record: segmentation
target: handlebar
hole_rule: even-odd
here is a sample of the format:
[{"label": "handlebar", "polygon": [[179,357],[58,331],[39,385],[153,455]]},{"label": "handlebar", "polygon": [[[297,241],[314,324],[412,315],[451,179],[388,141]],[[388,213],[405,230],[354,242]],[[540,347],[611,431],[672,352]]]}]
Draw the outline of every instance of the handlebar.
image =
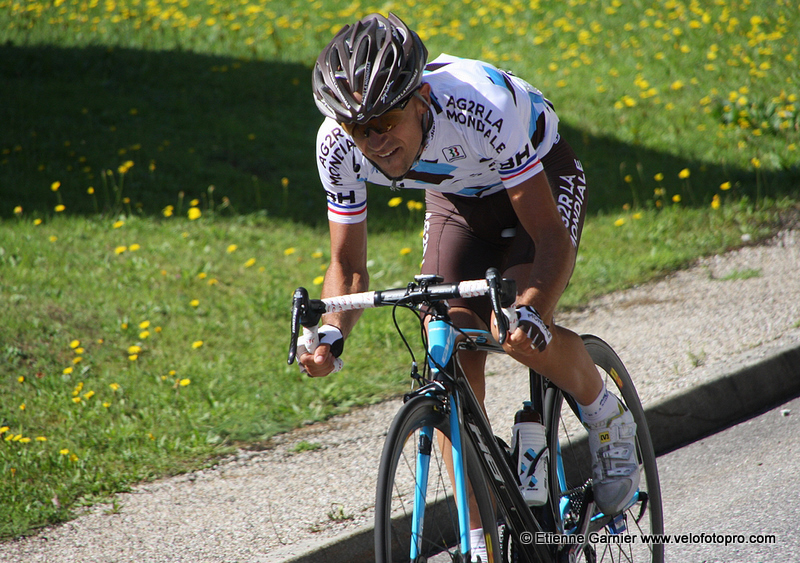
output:
[{"label": "handlebar", "polygon": [[513,307],[516,297],[516,284],[514,280],[501,278],[499,271],[493,267],[487,271],[486,279],[465,281],[457,283],[442,283],[442,278],[438,276],[416,276],[414,282],[403,288],[364,292],[321,299],[310,299],[307,290],[301,287],[295,290],[292,303],[291,324],[292,331],[288,359],[289,364],[293,363],[297,355],[298,340],[300,326],[311,331],[316,329],[323,313],[338,312],[396,305],[410,306],[433,305],[450,299],[479,297],[488,294],[490,298],[498,327],[500,344],[504,343],[509,327],[509,319],[517,320]]}]

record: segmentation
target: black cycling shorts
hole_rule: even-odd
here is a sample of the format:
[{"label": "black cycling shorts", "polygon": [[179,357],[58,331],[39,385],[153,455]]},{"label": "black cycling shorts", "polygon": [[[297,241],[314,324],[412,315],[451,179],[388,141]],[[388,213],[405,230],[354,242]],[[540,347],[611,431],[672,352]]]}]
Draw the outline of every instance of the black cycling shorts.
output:
[{"label": "black cycling shorts", "polygon": [[[466,197],[427,190],[426,195],[426,211],[421,274],[440,274],[447,283],[476,279],[484,279],[487,268],[495,267],[502,273],[512,266],[532,263],[535,255],[535,246],[529,235],[522,226],[505,191],[483,197]],[[585,199],[586,181],[582,166],[571,147],[562,139],[557,142],[541,160],[555,201],[576,250],[579,243],[585,217]],[[472,309],[488,326],[491,318],[491,306],[487,299],[449,300],[450,305]]]}]

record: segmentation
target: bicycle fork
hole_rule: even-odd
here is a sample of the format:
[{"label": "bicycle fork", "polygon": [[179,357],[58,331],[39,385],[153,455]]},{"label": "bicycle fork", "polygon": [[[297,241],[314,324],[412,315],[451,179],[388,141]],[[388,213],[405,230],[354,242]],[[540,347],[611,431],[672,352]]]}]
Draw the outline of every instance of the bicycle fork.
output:
[{"label": "bicycle fork", "polygon": [[[450,397],[449,419],[454,481],[454,495],[458,507],[459,541],[462,560],[469,563],[471,551],[468,488],[461,432],[462,424],[461,410],[457,393],[452,393]],[[410,550],[410,560],[415,562],[421,553],[430,459],[432,450],[434,430],[432,426],[425,426],[420,431],[416,464],[417,469],[416,473],[415,500],[412,518],[412,536]],[[428,330],[430,364],[433,374],[438,373],[438,366],[445,365],[449,362],[455,348],[455,335],[451,326],[444,321],[434,320],[429,323]]]}]

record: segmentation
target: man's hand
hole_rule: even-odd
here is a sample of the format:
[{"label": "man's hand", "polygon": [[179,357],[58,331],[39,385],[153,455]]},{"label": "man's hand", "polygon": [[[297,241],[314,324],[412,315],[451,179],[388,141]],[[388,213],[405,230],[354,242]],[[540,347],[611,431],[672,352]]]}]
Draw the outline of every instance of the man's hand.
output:
[{"label": "man's hand", "polygon": [[510,347],[514,350],[521,353],[529,353],[532,348],[542,353],[553,337],[547,326],[533,307],[525,305],[517,307],[517,312],[519,319],[518,328],[508,337],[507,342]]},{"label": "man's hand", "polygon": [[328,375],[334,371],[336,367],[335,362],[337,358],[330,353],[331,346],[327,344],[320,344],[313,353],[309,353],[304,347],[305,352],[301,353],[298,359],[301,371],[305,373],[310,377],[323,377]]},{"label": "man's hand", "polygon": [[318,328],[318,336],[319,340],[315,349],[312,343],[312,333],[304,329],[304,333],[298,341],[298,349],[299,355],[298,362],[302,373],[306,373],[311,377],[323,377],[341,369],[343,363],[339,358],[343,350],[344,340],[342,333],[336,326],[324,325]]}]

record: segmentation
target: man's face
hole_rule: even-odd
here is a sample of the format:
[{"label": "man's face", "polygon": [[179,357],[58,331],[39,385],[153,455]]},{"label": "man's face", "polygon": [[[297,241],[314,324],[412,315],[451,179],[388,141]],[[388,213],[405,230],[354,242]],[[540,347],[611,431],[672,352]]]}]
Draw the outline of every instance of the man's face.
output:
[{"label": "man's face", "polygon": [[[391,178],[401,177],[406,174],[414,163],[420,150],[423,136],[422,123],[422,117],[428,110],[427,106],[416,97],[412,97],[399,116],[399,120],[387,131],[383,132],[383,127],[369,128],[373,121],[378,122],[380,117],[365,124],[360,130],[356,130],[353,136],[356,145],[363,154],[377,165],[384,174]],[[428,99],[431,87],[427,84],[423,84],[419,91],[421,95]]]}]

